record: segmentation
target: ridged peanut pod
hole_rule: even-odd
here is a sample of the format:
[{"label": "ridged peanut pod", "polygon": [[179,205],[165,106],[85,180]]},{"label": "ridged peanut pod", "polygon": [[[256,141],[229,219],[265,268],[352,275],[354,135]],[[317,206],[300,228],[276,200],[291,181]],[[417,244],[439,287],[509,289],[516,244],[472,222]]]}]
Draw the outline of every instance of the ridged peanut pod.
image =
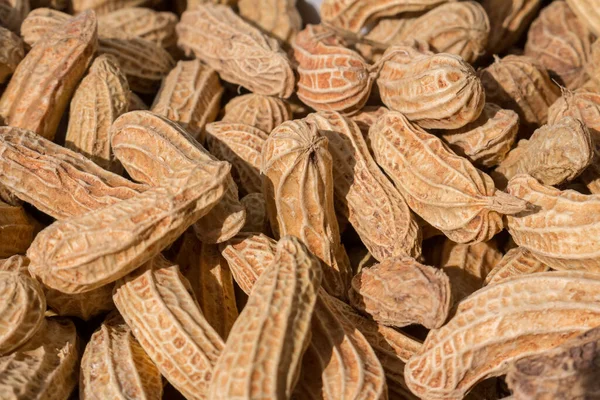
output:
[{"label": "ridged peanut pod", "polygon": [[103,15],[114,11],[131,7],[150,7],[155,6],[161,3],[161,0],[72,0],[72,4],[73,12],[76,14],[86,10],[94,10],[96,14]]},{"label": "ridged peanut pod", "polygon": [[204,65],[198,60],[180,61],[164,80],[151,108],[152,112],[170,119],[179,124],[191,134],[199,142],[204,143],[204,128],[206,124],[214,121],[218,114],[223,90],[218,76],[214,70]]},{"label": "ridged peanut pod", "polygon": [[253,94],[248,94],[235,97],[225,105],[224,110],[223,122],[240,123],[250,125],[262,130],[268,134],[276,127],[282,123],[292,119],[292,114],[290,105],[285,101],[276,97]]},{"label": "ridged peanut pod", "polygon": [[345,297],[351,274],[348,257],[340,240],[340,235],[333,202],[333,174],[332,157],[328,150],[328,140],[318,132],[317,127],[302,120],[285,122],[273,131],[263,148],[262,159],[262,172],[265,176],[263,184],[271,226],[276,236],[292,235],[301,239],[313,254],[320,258],[323,263],[323,286],[328,292],[336,297]]},{"label": "ridged peanut pod", "polygon": [[590,164],[594,155],[592,139],[589,131],[582,121],[569,117],[565,117],[551,125],[544,125],[533,133],[529,140],[524,139],[518,142],[518,146],[509,152],[506,158],[495,170],[492,174],[498,188],[504,188],[511,178],[519,174],[528,174],[547,185],[559,185],[571,181],[581,174]]},{"label": "ridged peanut pod", "polygon": [[436,7],[448,1],[449,0],[385,0],[376,2],[371,0],[324,0],[321,4],[320,12],[322,21],[337,28],[357,33],[371,22],[383,17],[412,12],[422,12]]},{"label": "ridged peanut pod", "polygon": [[0,272],[0,357],[9,354],[31,338],[41,327],[46,309],[46,301],[40,284],[23,270],[6,271],[4,266]]},{"label": "ridged peanut pod", "polygon": [[233,327],[223,351],[215,368],[208,397],[215,400],[237,398],[290,398],[299,375],[302,358],[311,337],[311,321],[320,285],[322,274],[320,263],[296,237],[286,236],[278,242],[274,261],[264,271],[255,284],[247,303]]},{"label": "ridged peanut pod", "polygon": [[513,110],[517,112],[523,125],[538,126],[547,123],[548,113],[548,107],[558,99],[560,91],[557,85],[551,81],[547,71],[537,60],[524,56],[509,55],[501,59],[497,58],[494,63],[478,72],[484,87],[487,101],[497,104],[504,108]]},{"label": "ridged peanut pod", "polygon": [[21,35],[25,43],[32,47],[39,39],[59,26],[71,20],[72,16],[64,12],[48,8],[39,8],[31,11],[24,20],[21,29]]},{"label": "ridged peanut pod", "polygon": [[595,35],[600,35],[600,11],[597,7],[597,4],[592,0],[567,0],[567,3],[573,11],[581,20],[585,22]]},{"label": "ridged peanut pod", "polygon": [[421,239],[420,230],[407,204],[399,192],[379,168],[370,153],[361,131],[357,124],[335,112],[322,112],[309,115],[306,119],[309,124],[317,126],[321,134],[328,139],[328,148],[333,160],[333,173],[334,195],[339,205],[336,211],[348,219],[373,257],[380,261],[392,257],[402,255],[417,257],[421,254]]},{"label": "ridged peanut pod", "polygon": [[487,14],[490,22],[490,34],[488,38],[487,53],[491,55],[504,53],[508,49],[517,42],[536,15],[541,5],[542,0],[482,0],[481,3]]},{"label": "ridged peanut pod", "polygon": [[600,195],[584,195],[572,190],[561,191],[552,187],[542,185],[535,179],[527,175],[518,175],[509,181],[508,192],[530,203],[536,212],[519,214],[508,217],[508,229],[516,244],[528,250],[537,258],[551,268],[559,270],[584,270],[592,272],[600,271],[600,244],[597,239],[596,231],[600,228],[600,215],[595,210],[600,208]]},{"label": "ridged peanut pod", "polygon": [[65,146],[86,156],[103,168],[118,174],[122,172],[122,165],[115,159],[110,146],[110,128],[112,123],[122,114],[128,111],[129,105],[129,86],[126,78],[121,71],[118,61],[113,56],[103,55],[94,60],[87,74],[78,87],[71,101],[68,128],[65,141]]},{"label": "ridged peanut pod", "polygon": [[390,111],[387,108],[382,106],[365,106],[356,114],[350,117],[359,127],[367,144],[370,149],[370,143],[368,143],[368,132],[371,126],[376,122],[378,118]]},{"label": "ridged peanut pod", "polygon": [[532,255],[528,250],[518,247],[508,251],[496,265],[488,274],[485,278],[484,285],[493,285],[513,277],[530,274],[549,271],[549,268]]},{"label": "ridged peanut pod", "polygon": [[403,113],[408,119],[424,128],[451,129],[461,128],[479,117],[485,104],[485,95],[482,84],[475,74],[475,70],[458,56],[447,54],[437,54],[433,55],[421,53],[407,46],[394,46],[387,49],[379,63],[380,70],[377,82],[382,101],[391,110]]},{"label": "ridged peanut pod", "polygon": [[364,269],[353,278],[349,298],[352,305],[356,308],[371,316],[374,320],[384,325],[399,327],[415,324],[420,324],[429,329],[441,327],[447,318],[451,304],[451,286],[447,275],[441,270],[419,263],[409,256],[399,256],[387,259],[380,263]]},{"label": "ridged peanut pod", "polygon": [[15,70],[24,57],[25,53],[23,42],[21,38],[7,29],[0,27],[0,83],[5,83],[10,75],[12,75]]},{"label": "ridged peanut pod", "polygon": [[[294,90],[295,79],[291,64],[285,53],[281,49],[277,40],[266,35],[235,14],[231,8],[223,5],[204,4],[184,13],[177,27],[178,39],[178,45],[188,53],[193,53],[199,59],[218,72],[221,78],[229,82],[241,85],[257,94],[270,95],[286,98],[290,97]],[[231,37],[235,37],[236,41],[231,41]]]},{"label": "ridged peanut pod", "polygon": [[0,357],[0,392],[5,400],[37,399],[52,400],[67,400],[77,384],[79,360],[80,356],[78,335],[75,326],[70,320],[61,318],[47,318],[37,333],[26,343],[12,354]]},{"label": "ridged peanut pod", "polygon": [[224,195],[226,188],[225,182],[229,172],[227,163],[202,163],[191,169],[184,169],[165,182],[165,186],[153,188],[135,197],[80,216],[56,222],[37,235],[27,254],[31,261],[30,272],[48,286],[66,293],[80,293],[99,288],[124,276],[155,256],[178,237],[199,218],[205,215]]},{"label": "ridged peanut pod", "polygon": [[54,311],[57,315],[67,317],[76,317],[86,321],[112,310],[115,308],[112,298],[112,293],[114,284],[108,284],[96,289],[82,293],[72,294],[74,293],[64,293],[58,290],[45,286],[43,287],[48,307]]},{"label": "ridged peanut pod", "polygon": [[475,121],[457,130],[438,132],[440,136],[456,154],[468,158],[476,167],[492,167],[502,162],[513,146],[519,129],[519,117],[513,110],[505,110],[492,103],[486,103],[480,117]]},{"label": "ridged peanut pod", "polygon": [[333,32],[319,25],[309,25],[298,34],[293,41],[294,55],[298,65],[299,80],[298,84],[297,95],[302,102],[318,111],[338,111],[348,115],[358,112],[364,105],[369,97],[377,71],[370,66],[359,53],[344,46]]},{"label": "ridged peanut pod", "polygon": [[193,400],[208,399],[207,394],[208,387],[216,362],[224,347],[224,342],[205,319],[194,296],[189,283],[181,274],[177,266],[170,266],[164,258],[158,257],[146,266],[127,276],[117,284],[114,294],[114,300],[119,311],[144,350],[156,365],[163,376],[180,392],[188,399]]},{"label": "ridged peanut pod", "polygon": [[260,173],[261,165],[261,154],[265,143],[268,138],[268,134],[261,130],[250,125],[235,123],[224,122],[220,121],[211,123],[206,126],[206,139],[208,150],[216,157],[221,160],[230,162],[232,165],[232,174],[233,178],[244,193],[258,193],[262,192],[262,177]]},{"label": "ridged peanut pod", "polygon": [[[177,124],[162,116],[146,111],[137,111],[125,114],[115,121],[111,129],[112,148],[116,156],[133,179],[154,186],[160,186],[175,173],[184,168],[191,168],[199,163],[218,161],[184,130]],[[194,224],[196,233],[201,241],[208,243],[219,243],[229,239],[240,231],[245,221],[245,211],[238,199],[238,188],[229,175],[226,179],[227,191],[223,198],[209,213]]]},{"label": "ridged peanut pod", "polygon": [[489,176],[473,167],[469,161],[452,153],[440,139],[411,124],[403,114],[391,112],[380,118],[370,130],[369,135],[376,161],[390,177],[413,211],[456,243],[474,243],[488,240],[503,229],[502,214],[512,214],[525,210],[526,202],[497,190]]},{"label": "ridged peanut pod", "polygon": [[135,196],[146,189],[146,186],[136,184],[115,174],[106,171],[84,156],[48,141],[33,132],[18,128],[2,127],[0,131],[0,183],[4,185],[20,199],[31,204],[43,212],[57,219],[63,219],[83,214]]},{"label": "ridged peanut pod", "polygon": [[9,257],[18,254],[24,254],[34,238],[36,231],[35,221],[25,211],[21,205],[13,206],[0,201],[0,257]]},{"label": "ridged peanut pod", "polygon": [[163,388],[161,373],[134,337],[130,328],[116,311],[108,316],[97,331],[92,336],[84,351],[81,366],[79,394],[81,400],[99,400],[125,398],[133,400],[161,400]]},{"label": "ridged peanut pod", "polygon": [[30,11],[30,0],[3,0],[0,4],[0,26],[4,27],[18,34],[23,21]]},{"label": "ridged peanut pod", "polygon": [[476,383],[489,377],[505,374],[511,362],[525,356],[546,351],[587,330],[600,324],[600,280],[597,275],[575,272],[549,272],[518,277],[484,288],[460,303],[452,319],[442,328],[430,331],[423,345],[422,352],[407,363],[405,370],[405,377],[410,389],[422,399],[462,399]]},{"label": "ridged peanut pod", "polygon": [[267,33],[284,42],[289,42],[302,27],[302,18],[296,7],[296,0],[239,0],[238,5],[240,16],[253,23]]},{"label": "ridged peanut pod", "polygon": [[4,259],[0,259],[0,271],[7,272],[20,272],[28,274],[28,270],[29,260],[27,257],[19,255],[15,255]]},{"label": "ridged peanut pod", "polygon": [[54,138],[58,125],[69,100],[90,62],[97,48],[97,24],[95,15],[89,11],[70,20],[41,38],[17,67],[14,74],[0,100],[0,115],[7,125],[31,130],[42,136],[51,140]]},{"label": "ridged peanut pod", "polygon": [[270,227],[266,207],[266,200],[262,193],[252,193],[243,197],[240,201],[246,210],[246,221],[242,229],[243,232],[249,232],[266,233],[270,232]]}]

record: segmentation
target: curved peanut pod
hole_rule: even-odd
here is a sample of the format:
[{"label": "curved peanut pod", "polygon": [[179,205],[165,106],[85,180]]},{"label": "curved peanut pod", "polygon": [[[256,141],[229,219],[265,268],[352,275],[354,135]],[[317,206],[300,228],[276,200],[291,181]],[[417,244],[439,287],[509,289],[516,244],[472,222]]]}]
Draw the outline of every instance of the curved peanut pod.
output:
[{"label": "curved peanut pod", "polygon": [[364,106],[370,95],[376,73],[372,73],[370,67],[360,54],[350,49],[346,48],[332,32],[319,25],[309,25],[298,34],[293,43],[294,55],[298,65],[299,80],[297,94],[301,101],[316,110],[323,111],[337,111],[347,114],[352,114],[357,112]]},{"label": "curved peanut pod", "polygon": [[223,122],[237,123],[250,125],[263,131],[268,134],[275,128],[282,123],[292,119],[292,112],[289,103],[277,97],[267,96],[252,93],[235,97],[228,102],[224,108]]},{"label": "curved peanut pod", "polygon": [[85,349],[81,363],[80,386],[79,391],[81,400],[123,398],[145,400],[161,400],[163,391],[162,376],[155,365],[134,337],[130,328],[116,311],[108,316],[97,331],[92,336]]},{"label": "curved peanut pod", "polygon": [[266,268],[255,284],[246,305],[233,326],[224,349],[215,368],[209,391],[209,399],[229,399],[233,397],[258,398],[289,398],[297,381],[302,357],[311,337],[310,329],[312,316],[322,275],[320,263],[297,238],[286,236],[278,242],[275,258],[272,264]]},{"label": "curved peanut pod", "polygon": [[50,288],[46,286],[43,287],[48,307],[59,316],[70,317],[76,317],[86,321],[112,310],[115,308],[112,298],[112,293],[114,284],[108,284],[96,289],[83,293],[64,293],[58,290]]},{"label": "curved peanut pod", "polygon": [[[290,61],[281,49],[278,41],[264,34],[235,14],[231,8],[223,5],[203,4],[183,14],[176,28],[178,35],[178,45],[188,53],[192,53],[199,59],[218,72],[221,78],[229,82],[242,85],[254,93],[276,96],[286,98],[290,97],[294,90],[295,78]],[[234,42],[230,39],[235,36]]]},{"label": "curved peanut pod", "polygon": [[503,53],[517,42],[525,30],[529,27],[530,23],[536,16],[542,2],[541,0],[482,0],[481,3],[487,14],[490,22],[490,33],[488,39],[487,50],[487,54],[491,55]]},{"label": "curved peanut pod", "polygon": [[417,257],[421,254],[421,233],[413,215],[402,196],[376,164],[357,124],[335,112],[322,112],[308,115],[305,121],[318,127],[320,134],[328,138],[328,148],[333,160],[334,192],[336,203],[336,211],[348,219],[369,251],[377,260],[382,261],[387,258],[402,255]]},{"label": "curved peanut pod", "polygon": [[577,16],[579,18],[586,23],[591,30],[597,35],[600,35],[600,10],[598,10],[597,5],[591,0],[567,0],[567,3],[573,11]]},{"label": "curved peanut pod", "polygon": [[19,272],[23,273],[27,275],[29,274],[28,270],[29,260],[27,257],[19,255],[15,255],[5,259],[0,259],[0,271],[7,272]]},{"label": "curved peanut pod", "polygon": [[262,160],[262,172],[265,176],[264,189],[271,226],[276,235],[292,235],[300,238],[315,255],[320,258],[324,265],[323,278],[323,287],[331,294],[337,297],[345,297],[351,273],[348,258],[340,239],[339,227],[335,214],[333,200],[333,186],[332,157],[328,150],[328,140],[318,132],[317,128],[302,120],[285,122],[273,131],[263,147]]},{"label": "curved peanut pod", "polygon": [[86,12],[62,24],[39,40],[18,66],[0,100],[0,115],[8,125],[33,131],[47,139],[53,140],[61,118],[72,94],[92,59],[97,46],[97,23],[95,15],[90,12]]},{"label": "curved peanut pod", "polygon": [[[388,108],[381,106],[365,106],[356,114],[350,117],[359,127],[366,141],[368,140],[368,132],[370,128],[377,120],[381,116],[389,112]],[[370,149],[370,143],[367,142],[367,144]]]},{"label": "curved peanut pod", "polygon": [[378,63],[381,67],[377,81],[382,101],[389,109],[403,113],[410,120],[425,128],[452,129],[461,128],[479,117],[485,104],[485,94],[482,85],[473,68],[459,57],[451,54],[424,54],[405,46],[393,46],[388,49]]},{"label": "curved peanut pod", "polygon": [[[184,130],[177,124],[164,117],[148,111],[134,111],[123,115],[115,121],[111,129],[111,140],[113,151],[133,179],[154,186],[159,186],[172,175],[182,168],[191,168],[199,163],[212,162],[217,160]],[[227,176],[227,191],[223,198],[207,215],[194,224],[196,233],[203,242],[210,243],[219,243],[232,237],[240,231],[245,221],[245,210],[239,202],[237,187],[231,177]]]},{"label": "curved peanut pod", "polygon": [[32,399],[38,399],[59,400],[68,399],[77,384],[79,368],[78,367],[80,355],[79,346],[79,340],[75,326],[70,320],[59,318],[46,318],[38,333],[12,354],[0,357],[0,392],[5,400]]},{"label": "curved peanut pod", "polygon": [[42,37],[59,26],[71,20],[72,16],[64,12],[48,8],[39,8],[31,11],[24,20],[21,29],[21,35],[25,43],[32,46]]},{"label": "curved peanut pod", "polygon": [[46,309],[46,300],[41,287],[37,281],[26,274],[18,271],[0,271],[0,356],[9,354],[31,338],[41,327]]},{"label": "curved peanut pod", "polygon": [[551,268],[559,270],[586,270],[592,272],[600,271],[600,243],[597,239],[597,233],[600,228],[600,215],[595,211],[600,209],[600,196],[594,195],[584,195],[572,190],[561,191],[552,187],[544,186],[528,175],[518,175],[509,182],[508,192],[532,204],[533,211],[508,217],[508,229],[516,244],[528,250],[537,258]]},{"label": "curved peanut pod", "polygon": [[10,75],[15,71],[18,65],[23,59],[25,55],[25,51],[22,39],[7,29],[3,28],[0,28],[0,83],[5,83]]},{"label": "curved peanut pod", "polygon": [[302,18],[296,6],[296,0],[239,0],[238,5],[240,16],[249,21],[283,42],[287,42],[293,38],[297,32],[302,29]]},{"label": "curved peanut pod", "polygon": [[452,319],[442,328],[430,331],[423,345],[422,352],[406,363],[405,378],[413,393],[424,399],[462,399],[476,383],[489,377],[505,374],[511,362],[525,356],[548,350],[585,331],[600,324],[600,280],[597,275],[574,272],[550,272],[518,277],[482,289],[460,303]]},{"label": "curved peanut pod", "polygon": [[208,212],[224,195],[226,178],[229,172],[229,166],[223,163],[205,163],[183,171],[166,182],[164,187],[153,188],[135,197],[78,217],[56,222],[38,234],[27,254],[31,261],[29,271],[48,286],[66,293],[81,293],[95,289],[121,278],[161,252],[197,220]]},{"label": "curved peanut pod", "polygon": [[114,299],[116,306],[142,347],[168,381],[188,399],[195,400],[207,399],[207,391],[214,367],[224,347],[224,342],[205,319],[195,298],[189,283],[181,274],[177,266],[170,266],[164,258],[159,256],[146,265],[118,282],[114,292]]},{"label": "curved peanut pod", "polygon": [[161,0],[72,0],[73,13],[77,14],[85,10],[92,10],[99,15],[103,15],[114,11],[131,7],[151,7],[160,4]]},{"label": "curved peanut pod", "polygon": [[528,250],[520,247],[509,250],[489,273],[484,280],[484,285],[493,285],[513,277],[535,273],[544,272],[549,270],[548,266],[545,265],[534,257]]},{"label": "curved peanut pod", "polygon": [[148,187],[136,184],[118,175],[106,171],[90,160],[82,155],[55,144],[30,131],[11,127],[0,127],[0,183],[4,185],[20,199],[31,204],[43,212],[57,219],[63,219],[84,214],[97,209],[102,208],[133,197],[144,191]]},{"label": "curved peanut pod", "polygon": [[526,208],[526,202],[497,190],[489,176],[475,168],[469,161],[452,153],[440,139],[411,124],[403,114],[391,112],[380,118],[370,131],[369,135],[376,161],[390,177],[413,211],[456,243],[473,243],[486,241],[503,229],[502,215],[520,212]]},{"label": "curved peanut pod", "polygon": [[9,257],[18,254],[24,254],[31,244],[34,238],[36,231],[35,221],[25,211],[22,206],[13,206],[0,201],[0,257]]},{"label": "curved peanut pod", "polygon": [[270,229],[266,207],[266,200],[262,193],[252,193],[243,197],[240,201],[246,210],[246,222],[241,231],[245,232],[269,233]]}]

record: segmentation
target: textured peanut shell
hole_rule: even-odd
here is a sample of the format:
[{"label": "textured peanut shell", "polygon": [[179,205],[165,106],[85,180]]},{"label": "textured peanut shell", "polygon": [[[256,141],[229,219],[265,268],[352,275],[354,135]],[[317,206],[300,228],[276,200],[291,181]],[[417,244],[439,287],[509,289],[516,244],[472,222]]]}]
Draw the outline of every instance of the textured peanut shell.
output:
[{"label": "textured peanut shell", "polygon": [[517,247],[508,251],[489,273],[487,275],[484,281],[484,285],[493,285],[513,277],[530,274],[548,271],[548,267],[538,260],[527,250],[521,247]]},{"label": "textured peanut shell", "polygon": [[77,14],[85,10],[93,10],[98,15],[103,15],[114,11],[131,7],[150,7],[158,5],[162,0],[72,0],[72,5],[73,13]]},{"label": "textured peanut shell", "polygon": [[[240,85],[257,94],[270,95],[286,98],[290,97],[294,90],[295,79],[291,64],[285,53],[281,49],[277,40],[266,35],[246,22],[234,13],[232,9],[223,5],[204,4],[184,13],[177,26],[178,42],[179,47],[185,50],[187,54],[193,53],[196,57],[218,72],[221,78],[229,82]],[[235,37],[236,41],[231,41],[231,37]]]},{"label": "textured peanut shell", "polygon": [[204,128],[206,124],[214,121],[219,111],[221,97],[223,93],[223,89],[219,80],[217,73],[197,60],[190,61],[179,61],[163,81],[161,88],[154,100],[151,111],[170,119],[183,127],[199,142],[204,143]]},{"label": "textured peanut shell", "polygon": [[451,54],[424,54],[405,46],[394,46],[387,49],[379,63],[381,66],[377,82],[382,101],[389,109],[403,113],[408,119],[424,128],[451,129],[460,128],[477,119],[483,110],[486,97],[482,85],[473,68],[459,57]]},{"label": "textured peanut shell", "polygon": [[31,130],[42,136],[51,140],[54,138],[60,120],[69,100],[92,58],[97,46],[97,22],[94,13],[87,12],[68,21],[42,37],[17,67],[14,74],[0,100],[0,117],[10,126]]},{"label": "textured peanut shell", "polygon": [[292,119],[292,114],[290,105],[285,101],[276,97],[270,96],[266,96],[253,93],[235,97],[228,102],[224,108],[223,122],[239,123],[253,126],[269,134],[276,127],[282,123]]},{"label": "textured peanut shell", "polygon": [[59,26],[71,20],[71,16],[65,12],[48,8],[39,8],[31,11],[24,20],[21,29],[21,35],[25,43],[32,46],[42,37]]},{"label": "textured peanut shell", "polygon": [[0,259],[0,271],[7,272],[20,272],[28,274],[28,270],[29,260],[27,257],[19,255],[15,255],[4,259]]},{"label": "textured peanut shell", "polygon": [[321,281],[322,273],[319,260],[296,238],[287,235],[278,242],[274,261],[268,266],[256,282],[245,306],[232,329],[224,349],[215,368],[208,395],[210,399],[252,398],[289,398],[297,381],[303,354],[311,338],[311,321]]},{"label": "textured peanut shell", "polygon": [[296,33],[302,29],[302,18],[296,7],[296,0],[238,0],[238,7],[240,16],[254,24],[274,37],[284,42],[290,41],[294,37]]},{"label": "textured peanut shell", "polygon": [[598,292],[600,281],[596,275],[576,272],[549,272],[518,277],[484,288],[460,303],[452,319],[442,328],[430,331],[423,345],[422,353],[410,359],[405,368],[405,378],[413,393],[424,399],[462,399],[476,383],[486,378],[505,374],[511,361],[550,349],[600,323],[600,307],[598,301]]},{"label": "textured peanut shell", "polygon": [[74,324],[69,319],[55,318],[46,318],[40,330],[27,343],[11,354],[0,358],[0,391],[3,399],[10,400],[32,399],[39,400],[67,400],[77,384],[79,370],[78,366],[80,354],[77,332]]},{"label": "textured peanut shell", "polygon": [[23,254],[30,245],[34,238],[36,231],[35,221],[26,213],[22,206],[13,206],[0,201],[0,257],[9,257],[18,254]]},{"label": "textured peanut shell", "polygon": [[596,35],[600,35],[600,11],[598,8],[596,3],[592,0],[567,0],[566,2],[577,16],[579,18],[587,24],[590,30]]},{"label": "textured peanut shell", "polygon": [[487,14],[490,22],[490,34],[488,38],[487,53],[491,55],[504,53],[504,51],[510,48],[522,35],[536,15],[541,5],[541,0],[482,0],[481,3]]},{"label": "textured peanut shell", "polygon": [[337,212],[348,219],[371,254],[380,261],[393,256],[405,255],[416,257],[421,254],[421,240],[420,231],[413,215],[401,195],[379,168],[370,153],[367,145],[357,124],[335,112],[320,112],[308,116],[306,120],[317,127],[322,135],[328,139],[328,148],[333,160],[333,181]]},{"label": "textured peanut shell", "polygon": [[69,121],[65,142],[65,146],[86,156],[103,168],[118,174],[122,171],[122,165],[114,158],[110,145],[110,126],[120,115],[128,111],[129,103],[129,86],[126,78],[121,71],[118,61],[111,56],[104,55],[95,59],[90,68],[88,73],[82,80],[74,94],[70,104]]},{"label": "textured peanut shell", "polygon": [[25,53],[23,42],[21,38],[7,29],[0,27],[0,83],[5,83],[10,75],[12,75],[15,70],[24,57]]},{"label": "textured peanut shell", "polygon": [[441,137],[455,153],[468,159],[477,167],[492,167],[502,162],[513,146],[519,129],[519,117],[513,110],[505,110],[492,103],[486,103],[480,117],[475,121],[459,129],[440,132]]},{"label": "textured peanut shell", "polygon": [[[381,116],[385,114],[390,111],[386,107],[380,106],[365,106],[356,114],[350,117],[360,128],[366,141],[368,140],[368,132],[370,128],[377,120]],[[370,145],[368,141],[366,145]]]},{"label": "textured peanut shell", "polygon": [[262,193],[252,193],[243,197],[240,201],[246,210],[246,221],[242,229],[243,232],[269,233],[270,229],[266,207],[266,200]]},{"label": "textured peanut shell", "polygon": [[466,159],[456,155],[438,138],[411,124],[403,114],[391,112],[381,117],[371,128],[369,134],[376,161],[390,177],[412,210],[430,224],[441,231],[452,240],[458,243],[473,243],[486,241],[503,229],[502,214],[516,213],[525,209],[525,202],[496,189],[491,178],[477,169]]},{"label": "textured peanut shell", "polygon": [[559,270],[581,270],[596,272],[600,270],[600,244],[597,240],[596,231],[600,225],[599,216],[595,211],[600,205],[600,197],[596,195],[584,195],[572,190],[561,191],[552,187],[542,185],[533,178],[527,175],[518,175],[509,182],[508,191],[513,195],[525,200],[531,204],[535,212],[523,213],[508,217],[508,229],[516,244],[528,250],[537,258],[551,268]]},{"label": "textured peanut shell", "polygon": [[262,160],[263,185],[271,227],[277,236],[293,235],[301,239],[307,246],[323,263],[323,287],[331,294],[337,297],[345,297],[351,273],[346,252],[340,241],[340,235],[333,202],[333,186],[332,157],[328,150],[328,140],[318,132],[317,128],[302,120],[285,122],[273,131],[263,147]]},{"label": "textured peanut shell", "polygon": [[92,336],[84,351],[81,366],[79,393],[81,399],[110,399],[125,398],[133,400],[161,400],[163,388],[161,375],[157,368],[134,337],[130,329],[118,312],[109,315],[99,328]]},{"label": "textured peanut shell", "polygon": [[32,337],[41,327],[46,309],[46,301],[41,287],[38,282],[26,274],[18,271],[0,271],[0,356],[8,355]]},{"label": "textured peanut shell", "polygon": [[224,342],[205,319],[194,296],[189,283],[181,274],[177,266],[170,266],[164,258],[158,257],[142,268],[127,276],[116,285],[114,293],[115,304],[141,346],[155,364],[162,375],[180,392],[189,400],[206,399],[208,387],[215,364],[224,347]]},{"label": "textured peanut shell", "polygon": [[112,310],[115,308],[112,298],[112,293],[114,284],[109,284],[84,293],[71,294],[73,293],[64,293],[58,290],[44,286],[44,291],[48,307],[54,311],[57,315],[67,317],[76,317],[86,321]]}]

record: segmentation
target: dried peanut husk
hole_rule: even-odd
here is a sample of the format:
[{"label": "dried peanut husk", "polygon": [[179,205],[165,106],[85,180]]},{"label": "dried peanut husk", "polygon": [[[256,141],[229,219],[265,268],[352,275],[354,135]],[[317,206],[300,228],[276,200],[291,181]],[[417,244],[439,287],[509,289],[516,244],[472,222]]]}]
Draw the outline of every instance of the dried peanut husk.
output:
[{"label": "dried peanut husk", "polygon": [[579,18],[587,24],[590,30],[596,35],[600,35],[600,10],[598,10],[597,4],[592,0],[567,0],[567,3],[573,11],[577,16]]},{"label": "dried peanut husk", "polygon": [[276,97],[256,94],[248,94],[235,97],[228,102],[224,108],[223,122],[238,123],[254,126],[268,134],[276,127],[282,123],[292,119],[292,114],[290,105],[286,101]]},{"label": "dried peanut husk", "polygon": [[76,317],[86,321],[112,310],[115,308],[112,295],[114,284],[108,284],[84,293],[65,293],[44,285],[43,287],[48,307],[59,316],[70,317]]},{"label": "dried peanut husk", "polygon": [[489,273],[487,275],[484,281],[484,285],[492,285],[517,276],[548,271],[549,268],[532,255],[529,251],[521,247],[517,247],[508,251]]},{"label": "dried peanut husk", "polygon": [[93,10],[98,15],[103,15],[114,11],[131,7],[150,7],[158,5],[162,0],[71,0],[73,13],[77,14],[86,10]]},{"label": "dried peanut husk", "polygon": [[25,53],[23,42],[21,38],[7,29],[0,27],[0,83],[5,83],[10,75],[12,75],[15,70],[24,57]]},{"label": "dried peanut husk", "polygon": [[239,11],[241,17],[253,23],[264,31],[276,38],[284,42],[289,42],[302,27],[302,18],[296,7],[296,0],[239,0],[237,3]]}]

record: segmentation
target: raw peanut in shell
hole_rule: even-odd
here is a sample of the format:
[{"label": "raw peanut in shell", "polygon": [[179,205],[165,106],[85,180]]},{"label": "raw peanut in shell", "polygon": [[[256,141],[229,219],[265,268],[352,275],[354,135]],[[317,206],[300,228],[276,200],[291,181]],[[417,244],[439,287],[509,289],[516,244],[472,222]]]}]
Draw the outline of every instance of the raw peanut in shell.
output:
[{"label": "raw peanut in shell", "polygon": [[18,66],[0,100],[0,117],[10,126],[31,130],[49,140],[53,140],[60,120],[72,94],[92,59],[97,46],[97,24],[95,15],[91,12],[85,12],[62,25],[41,38]]},{"label": "raw peanut in shell", "polygon": [[145,400],[161,400],[163,389],[162,378],[157,368],[134,337],[130,328],[119,314],[115,312],[110,314],[92,336],[84,351],[81,363],[80,385],[79,392],[82,399],[98,400],[112,398],[123,398]]},{"label": "raw peanut in shell", "polygon": [[73,13],[76,14],[86,10],[93,10],[98,15],[103,15],[114,11],[131,7],[151,7],[156,6],[161,3],[161,0],[72,0],[72,5]]},{"label": "raw peanut in shell", "polygon": [[15,70],[24,57],[25,53],[23,42],[21,38],[7,29],[0,27],[0,83],[5,83],[10,75],[12,75]]},{"label": "raw peanut in shell", "polygon": [[438,138],[411,124],[403,114],[391,112],[379,118],[371,128],[369,135],[375,159],[392,180],[412,210],[430,224],[443,232],[449,238],[455,242],[469,244],[488,240],[503,229],[502,215],[517,213],[526,209],[526,202],[496,189],[491,178],[477,169],[466,159],[456,155]]},{"label": "raw peanut in shell", "polygon": [[600,305],[599,300],[600,280],[597,275],[577,272],[549,272],[537,274],[521,276],[482,289],[460,303],[453,316],[444,327],[430,331],[423,345],[422,351],[408,362],[405,369],[405,377],[410,389],[422,399],[462,399],[476,383],[486,378],[505,374],[511,362],[523,357],[548,350],[587,330],[600,324]]},{"label": "raw peanut in shell", "polygon": [[368,132],[370,128],[377,120],[381,116],[389,112],[388,108],[381,106],[365,106],[356,114],[350,117],[359,127],[368,145],[370,146],[368,142]]},{"label": "raw peanut in shell", "polygon": [[374,320],[384,325],[399,327],[415,324],[420,324],[429,329],[438,328],[446,321],[451,304],[451,288],[448,276],[441,270],[421,264],[410,257],[398,256],[386,260],[369,268],[364,269],[353,278],[349,298],[352,305],[356,308],[371,316]]},{"label": "raw peanut in shell", "polygon": [[72,16],[64,12],[48,8],[39,8],[31,11],[24,20],[21,29],[21,35],[25,43],[33,47],[34,44],[42,37],[59,26],[66,23],[72,19]]},{"label": "raw peanut in shell", "polygon": [[595,35],[600,36],[600,11],[597,6],[594,0],[567,0],[567,3],[580,20],[585,22]]},{"label": "raw peanut in shell", "polygon": [[[240,85],[257,94],[270,95],[286,98],[290,97],[294,91],[295,79],[291,64],[285,53],[281,49],[277,40],[266,35],[246,22],[240,17],[235,14],[231,8],[221,5],[204,4],[184,13],[177,25],[178,41],[179,47],[185,50],[187,54],[193,53],[196,57],[218,72],[221,78],[229,82]],[[230,39],[235,36],[234,42]]]},{"label": "raw peanut in shell", "polygon": [[302,18],[296,7],[296,0],[238,0],[239,13],[241,17],[257,26],[274,37],[284,42],[289,42],[302,27]]},{"label": "raw peanut in shell", "polygon": [[9,257],[18,254],[24,254],[33,241],[36,231],[35,221],[30,217],[20,205],[13,206],[0,201],[0,257]]},{"label": "raw peanut in shell", "polygon": [[387,49],[379,63],[380,70],[377,82],[382,101],[389,109],[403,113],[408,119],[424,128],[449,129],[460,128],[477,119],[481,113],[485,104],[485,94],[481,83],[472,67],[457,56],[449,54],[423,54],[407,46],[394,46]]},{"label": "raw peanut in shell", "polygon": [[250,93],[245,95],[235,97],[228,102],[224,108],[223,122],[238,123],[254,126],[268,134],[276,127],[282,123],[293,118],[290,105],[286,101],[276,97]]},{"label": "raw peanut in shell", "polygon": [[484,281],[484,285],[492,285],[517,276],[525,275],[534,273],[545,272],[549,270],[549,268],[532,255],[529,251],[521,247],[517,247],[508,251],[496,265],[487,275]]}]

